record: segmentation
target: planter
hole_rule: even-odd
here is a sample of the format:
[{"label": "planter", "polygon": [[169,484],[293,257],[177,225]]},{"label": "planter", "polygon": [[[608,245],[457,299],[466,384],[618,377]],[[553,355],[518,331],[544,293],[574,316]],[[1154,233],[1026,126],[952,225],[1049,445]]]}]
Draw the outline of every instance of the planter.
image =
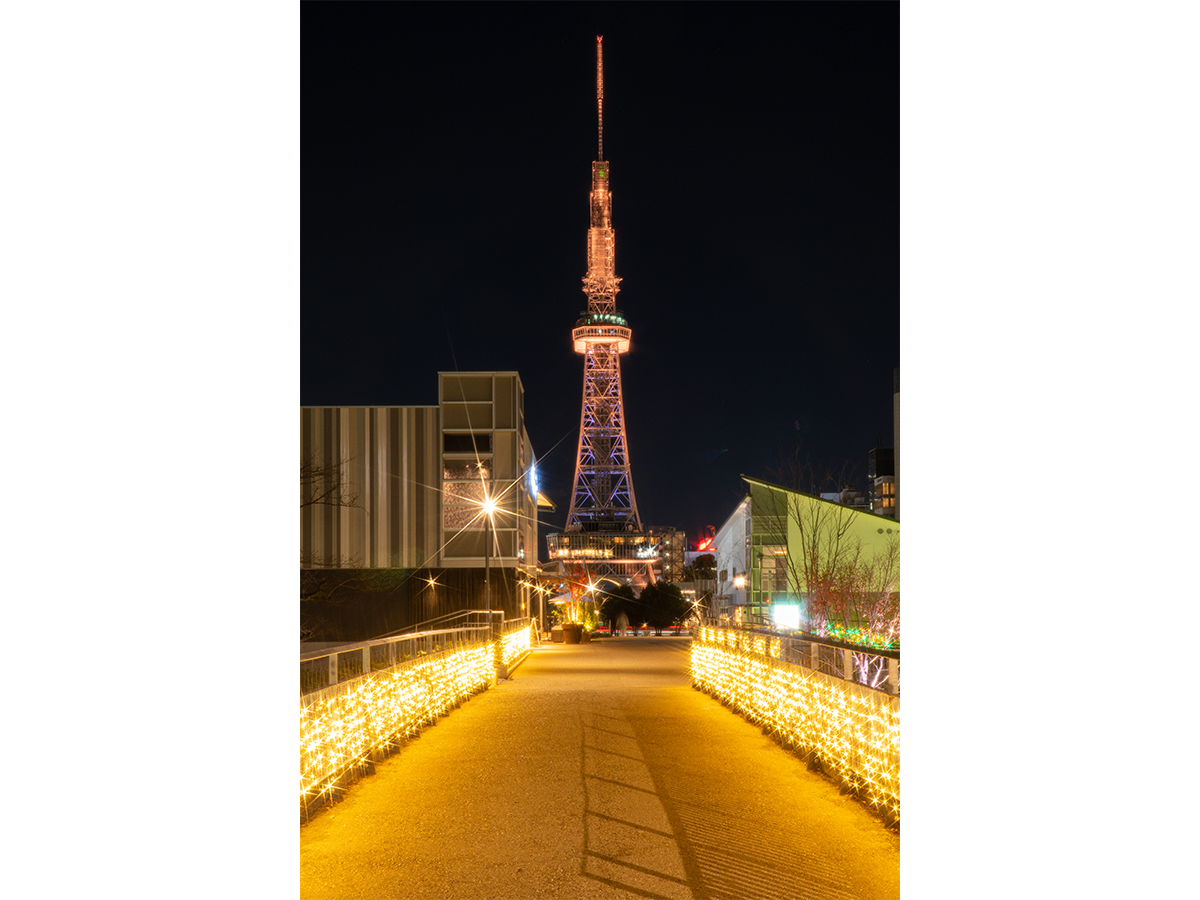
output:
[{"label": "planter", "polygon": [[569,623],[562,626],[564,642],[568,644],[577,644],[581,643],[582,635],[582,625]]}]

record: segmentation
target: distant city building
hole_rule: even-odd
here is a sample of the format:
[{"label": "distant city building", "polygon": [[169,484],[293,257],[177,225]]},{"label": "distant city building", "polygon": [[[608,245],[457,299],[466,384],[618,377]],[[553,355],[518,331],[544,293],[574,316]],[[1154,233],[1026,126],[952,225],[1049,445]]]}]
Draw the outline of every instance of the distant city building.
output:
[{"label": "distant city building", "polygon": [[844,486],[840,491],[819,493],[820,499],[861,510],[870,511],[870,504],[867,498],[863,496],[861,491],[851,486]]},{"label": "distant city building", "polygon": [[870,451],[868,462],[868,477],[870,488],[870,511],[896,519],[894,455],[892,448],[877,448]]},{"label": "distant city building", "polygon": [[669,582],[677,582],[681,581],[686,563],[686,538],[683,532],[672,527],[651,525],[648,529],[649,534],[659,536],[659,557],[656,578]]},{"label": "distant city building", "polygon": [[893,448],[894,454],[894,473],[895,493],[894,516],[899,521],[900,497],[900,384],[899,367],[894,369],[894,396],[893,400],[894,428]]}]

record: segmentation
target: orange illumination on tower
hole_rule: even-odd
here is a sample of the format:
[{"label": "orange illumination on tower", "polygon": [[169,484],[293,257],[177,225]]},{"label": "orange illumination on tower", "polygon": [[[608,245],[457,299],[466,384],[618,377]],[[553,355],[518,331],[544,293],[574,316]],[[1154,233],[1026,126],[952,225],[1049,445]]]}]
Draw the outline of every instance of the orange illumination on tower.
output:
[{"label": "orange illumination on tower", "polygon": [[630,471],[624,418],[619,357],[630,348],[631,329],[615,302],[621,279],[615,275],[615,232],[612,226],[612,197],[609,188],[609,166],[603,156],[603,84],[602,37],[596,37],[597,67],[598,157],[592,164],[592,186],[590,194],[590,224],[587,240],[587,273],[582,280],[588,306],[575,324],[572,334],[575,351],[584,355],[584,380],[580,430],[574,486],[566,524],[588,531],[641,531]]}]

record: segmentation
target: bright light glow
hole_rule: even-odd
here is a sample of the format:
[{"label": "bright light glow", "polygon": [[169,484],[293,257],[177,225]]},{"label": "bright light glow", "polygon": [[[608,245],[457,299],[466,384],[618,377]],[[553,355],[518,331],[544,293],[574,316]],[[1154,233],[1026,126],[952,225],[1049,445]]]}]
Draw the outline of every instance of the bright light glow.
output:
[{"label": "bright light glow", "polygon": [[864,801],[899,820],[900,800],[900,726],[899,699],[888,694],[781,661],[781,641],[729,628],[705,627],[698,629],[691,648],[691,673],[694,686],[727,702],[748,719],[771,729],[780,736],[783,745],[812,753]]},{"label": "bright light glow", "polygon": [[784,604],[775,604],[773,607],[773,619],[777,627],[794,630],[798,630],[800,626],[800,609],[798,605]]},{"label": "bright light glow", "polygon": [[745,580],[744,575],[739,574],[734,577],[734,584],[735,588],[740,590],[745,587]]},{"label": "bright light glow", "polygon": [[[486,688],[494,674],[496,645],[490,641],[423,655],[301,697],[300,716],[300,787],[302,800],[316,797],[331,788],[339,779],[367,763],[374,755],[400,740],[419,732],[423,725],[475,693]],[[531,649],[533,624],[529,623],[515,628],[501,640],[501,660],[509,665]]]},{"label": "bright light glow", "polygon": [[496,502],[494,498],[487,498],[483,504],[483,510],[488,516],[492,516],[496,509]]}]

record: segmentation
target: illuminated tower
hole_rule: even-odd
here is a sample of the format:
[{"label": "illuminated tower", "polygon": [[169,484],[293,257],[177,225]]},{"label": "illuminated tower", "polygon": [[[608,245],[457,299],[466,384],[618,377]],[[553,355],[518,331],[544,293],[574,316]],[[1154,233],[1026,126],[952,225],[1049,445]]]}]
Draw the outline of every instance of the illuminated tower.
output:
[{"label": "illuminated tower", "polygon": [[632,484],[625,427],[619,357],[630,348],[631,330],[615,302],[620,280],[615,274],[615,234],[612,225],[612,199],[609,187],[609,164],[604,160],[602,139],[603,77],[601,36],[596,37],[597,70],[598,159],[593,162],[587,249],[588,269],[582,283],[588,307],[576,322],[572,333],[575,351],[584,355],[583,401],[574,485],[567,520],[567,531],[642,531]]}]

